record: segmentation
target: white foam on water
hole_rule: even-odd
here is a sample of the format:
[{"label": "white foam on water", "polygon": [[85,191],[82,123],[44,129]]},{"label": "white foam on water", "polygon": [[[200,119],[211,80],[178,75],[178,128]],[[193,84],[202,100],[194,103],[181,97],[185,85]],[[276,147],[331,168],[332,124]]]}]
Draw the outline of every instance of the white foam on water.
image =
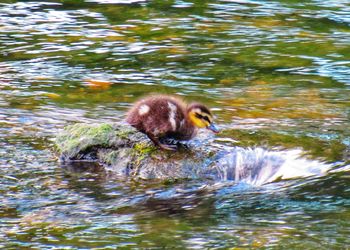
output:
[{"label": "white foam on water", "polygon": [[333,165],[316,160],[308,159],[303,156],[303,151],[298,149],[283,151],[270,151],[260,148],[242,148],[236,147],[219,160],[212,169],[219,180],[224,181],[246,182],[246,183],[254,185],[261,185],[281,179],[290,179],[307,177],[317,175],[324,175]]}]

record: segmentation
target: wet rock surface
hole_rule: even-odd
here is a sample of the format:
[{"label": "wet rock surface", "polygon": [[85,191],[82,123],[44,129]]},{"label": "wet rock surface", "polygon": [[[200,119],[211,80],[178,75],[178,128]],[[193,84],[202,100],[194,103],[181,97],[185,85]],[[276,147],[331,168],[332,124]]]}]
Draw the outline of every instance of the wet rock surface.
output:
[{"label": "wet rock surface", "polygon": [[143,134],[126,124],[85,124],[81,123],[68,126],[57,136],[56,145],[62,165],[74,171],[80,171],[93,162],[99,164],[101,169],[120,176],[145,179],[161,179],[165,180],[184,179],[206,179],[216,181],[244,181],[250,184],[259,185],[281,179],[293,178],[302,176],[319,175],[325,172],[330,166],[321,162],[300,158],[299,151],[267,151],[261,148],[246,148],[218,146],[210,140],[201,138],[179,148],[176,152],[160,150]]},{"label": "wet rock surface", "polygon": [[212,164],[215,159],[216,151],[215,147],[208,151],[208,145],[204,142],[199,146],[194,147],[188,146],[180,146],[177,152],[164,151],[157,149],[145,134],[139,132],[132,127],[126,124],[76,124],[67,127],[59,134],[56,140],[56,146],[60,155],[61,163],[73,165],[77,162],[81,167],[81,162],[88,161],[94,161],[99,163],[104,166],[106,170],[124,176],[131,176],[145,179],[156,178],[165,179],[182,178],[197,178],[202,175],[203,169]]}]

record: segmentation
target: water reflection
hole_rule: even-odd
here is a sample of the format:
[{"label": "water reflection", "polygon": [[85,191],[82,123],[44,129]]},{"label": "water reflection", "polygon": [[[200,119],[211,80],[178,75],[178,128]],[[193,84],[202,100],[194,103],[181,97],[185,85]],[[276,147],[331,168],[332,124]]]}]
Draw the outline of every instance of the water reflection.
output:
[{"label": "water reflection", "polygon": [[[228,1],[121,1],[93,0],[89,1],[57,1],[39,2],[3,1],[0,6],[0,176],[2,180],[0,186],[0,247],[9,249],[28,248],[116,248],[120,247],[141,248],[163,247],[174,248],[228,248],[233,247],[314,249],[342,248],[350,244],[348,237],[349,219],[349,96],[349,1],[256,1],[250,0]],[[190,100],[201,101],[214,108],[224,131],[214,142],[220,147],[263,147],[278,154],[269,157],[280,157],[297,149],[301,158],[292,158],[299,169],[312,162],[317,168],[335,166],[325,174],[274,183],[257,188],[225,178],[226,182],[185,181],[177,183],[143,182],[121,179],[102,171],[67,172],[59,168],[51,146],[56,133],[67,124],[78,122],[110,122],[121,120],[127,107],[139,97],[150,92],[174,93]]]}]

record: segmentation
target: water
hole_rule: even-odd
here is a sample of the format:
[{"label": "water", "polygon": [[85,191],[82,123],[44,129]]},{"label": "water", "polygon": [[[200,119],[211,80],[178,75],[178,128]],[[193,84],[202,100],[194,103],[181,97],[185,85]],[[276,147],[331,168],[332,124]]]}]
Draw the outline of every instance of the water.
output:
[{"label": "water", "polygon": [[[343,249],[349,248],[350,220],[349,178],[350,136],[350,1],[344,1],[166,1],[119,1],[96,0],[92,1],[2,1],[0,7],[0,247],[8,249],[114,249],[118,247],[131,248],[201,248]],[[242,182],[189,180],[172,183],[140,181],[108,176],[103,170],[95,166],[85,166],[89,170],[75,173],[65,171],[60,167],[53,149],[53,141],[57,132],[66,125],[76,122],[110,122],[122,120],[126,110],[138,97],[151,92],[170,93],[180,95],[189,100],[202,101],[214,109],[217,121],[224,131],[214,141],[220,146],[256,147],[283,154],[297,150],[301,153],[300,164],[308,168],[310,162],[333,167],[324,174],[300,177],[259,186],[252,186]]]}]

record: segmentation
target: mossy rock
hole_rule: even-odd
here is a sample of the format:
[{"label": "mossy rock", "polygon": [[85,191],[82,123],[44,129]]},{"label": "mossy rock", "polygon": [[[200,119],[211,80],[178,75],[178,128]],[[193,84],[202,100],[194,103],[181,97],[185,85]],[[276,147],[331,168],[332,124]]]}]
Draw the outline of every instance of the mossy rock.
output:
[{"label": "mossy rock", "polygon": [[62,155],[64,159],[79,159],[78,154],[81,153],[94,146],[108,146],[110,142],[115,138],[115,132],[111,124],[102,124],[100,125],[96,124],[89,126],[85,124],[75,124],[66,127],[64,131],[60,133],[56,140],[56,145],[58,150]]},{"label": "mossy rock", "polygon": [[189,148],[183,148],[176,152],[169,152],[160,150],[153,145],[146,135],[139,132],[127,124],[111,124],[107,123],[99,124],[89,124],[80,123],[68,126],[57,136],[56,143],[57,150],[60,155],[60,159],[63,164],[72,163],[79,161],[96,161],[105,167],[105,169],[121,175],[138,177],[147,179],[152,178],[172,179],[173,178],[186,178],[194,175],[189,172],[199,165],[203,164],[209,155],[204,151],[194,151]]},{"label": "mossy rock", "polygon": [[201,138],[191,141],[189,147],[181,147],[176,151],[164,151],[155,147],[148,137],[126,124],[104,124],[76,124],[68,126],[59,134],[56,140],[56,147],[63,165],[68,166],[81,167],[83,162],[97,162],[103,170],[124,177],[148,179],[159,179],[167,181],[175,181],[181,179],[200,179],[234,181],[244,180],[248,183],[259,185],[283,178],[294,178],[298,175],[305,176],[321,174],[331,166],[317,161],[300,158],[301,153],[295,150],[282,152],[267,151],[261,148],[253,148],[227,147],[221,146],[217,147],[206,138]]}]

